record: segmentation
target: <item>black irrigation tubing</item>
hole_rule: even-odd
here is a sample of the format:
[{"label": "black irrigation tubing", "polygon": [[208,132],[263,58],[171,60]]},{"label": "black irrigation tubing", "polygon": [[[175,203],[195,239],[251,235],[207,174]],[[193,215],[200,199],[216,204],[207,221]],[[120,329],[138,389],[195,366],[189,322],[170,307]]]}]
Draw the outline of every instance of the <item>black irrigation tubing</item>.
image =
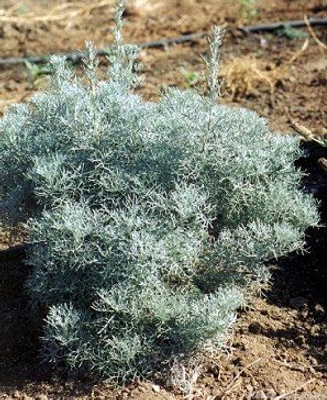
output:
[{"label": "black irrigation tubing", "polygon": [[[287,21],[265,24],[248,26],[237,28],[245,33],[271,32],[288,27],[299,28],[307,26],[304,20],[293,20],[291,21]],[[308,20],[311,26],[323,26],[327,25],[327,18],[309,18]]]},{"label": "black irrigation tubing", "polygon": [[[168,45],[181,43],[186,42],[192,42],[197,40],[207,35],[207,32],[201,32],[197,33],[184,35],[178,37],[161,39],[149,42],[139,43],[134,44],[141,49],[148,48],[154,48],[167,47]],[[50,55],[41,55],[39,56],[33,56],[21,58],[10,58],[0,59],[0,66],[7,65],[22,64],[28,62],[33,64],[42,63],[49,61]],[[56,55],[65,57],[67,61],[74,63],[78,63],[85,57],[85,53],[82,51],[74,51],[70,52],[55,53]],[[95,51],[97,56],[108,56],[108,50],[103,49],[99,49]]]},{"label": "black irrigation tubing", "polygon": [[[155,48],[166,47],[172,44],[176,44],[188,42],[193,42],[201,38],[209,35],[208,31],[184,35],[172,38],[165,38],[153,41],[141,43],[136,43],[135,45],[142,49],[149,48]],[[248,26],[236,28],[246,34],[262,32],[273,32],[289,26],[294,28],[305,27],[306,25],[305,20],[292,20],[288,21],[285,21],[273,23]],[[39,55],[37,56],[33,56],[18,58],[0,58],[0,66],[23,64],[27,62],[34,64],[49,62],[50,55]],[[74,63],[80,62],[86,55],[81,51],[68,52],[56,53],[56,55],[60,55],[65,57],[67,61]],[[309,22],[311,26],[327,26],[327,18],[310,18]],[[108,56],[108,51],[104,49],[98,49],[95,53],[99,56]]]}]

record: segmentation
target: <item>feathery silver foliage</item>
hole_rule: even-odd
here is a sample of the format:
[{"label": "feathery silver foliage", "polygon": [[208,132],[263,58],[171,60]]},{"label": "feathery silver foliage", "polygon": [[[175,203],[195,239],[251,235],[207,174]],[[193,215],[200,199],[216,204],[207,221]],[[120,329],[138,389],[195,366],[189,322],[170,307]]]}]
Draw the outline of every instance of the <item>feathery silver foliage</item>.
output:
[{"label": "feathery silver foliage", "polygon": [[242,292],[247,285],[267,279],[269,272],[262,262],[303,247],[304,229],[319,222],[314,199],[296,189],[302,176],[293,163],[301,155],[296,138],[271,133],[266,120],[249,110],[215,105],[212,100],[216,99],[221,30],[216,29],[210,47],[212,56],[207,62],[209,98],[192,91],[168,90],[158,103],[145,102],[131,90],[136,82],[133,66],[137,52],[121,43],[122,3],[116,15],[115,44],[111,56],[109,80],[98,80],[93,46],[88,44],[85,65],[86,82],[76,77],[61,58],[50,59],[53,73],[49,91],[35,95],[29,103],[12,107],[0,121],[0,177],[1,211],[8,216],[29,224],[31,250],[27,262],[35,267],[26,285],[35,306],[47,310],[42,341],[42,360],[74,372],[89,372],[101,378],[122,381],[149,375],[168,361],[201,348],[208,340],[213,342],[228,330],[235,319],[235,312],[242,302]]}]

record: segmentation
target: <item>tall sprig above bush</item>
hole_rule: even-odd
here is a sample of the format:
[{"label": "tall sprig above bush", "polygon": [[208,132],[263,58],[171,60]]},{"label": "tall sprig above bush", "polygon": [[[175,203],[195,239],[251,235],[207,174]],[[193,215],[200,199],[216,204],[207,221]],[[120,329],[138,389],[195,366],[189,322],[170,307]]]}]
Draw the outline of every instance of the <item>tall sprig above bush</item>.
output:
[{"label": "tall sprig above bush", "polygon": [[35,267],[27,283],[33,305],[46,312],[41,352],[43,360],[71,372],[85,372],[120,382],[150,374],[180,354],[189,354],[204,347],[207,342],[219,343],[235,318],[235,311],[242,302],[244,287],[255,282],[259,284],[270,275],[263,262],[303,247],[304,229],[319,222],[314,199],[296,189],[302,176],[292,162],[301,155],[296,138],[271,133],[265,120],[249,110],[216,105],[221,31],[215,30],[208,62],[208,95],[174,89],[167,91],[159,103],[144,102],[132,90],[136,82],[133,68],[136,52],[121,44],[122,2],[116,16],[115,43],[111,55],[108,81],[99,80],[96,73],[97,64],[93,47],[88,45],[85,66],[87,81],[77,78],[61,58],[51,58],[53,74],[49,91],[35,95],[28,104],[12,107],[0,122],[0,184],[3,210],[10,216],[28,222],[30,249],[27,262]]},{"label": "tall sprig above bush", "polygon": [[123,21],[123,14],[125,10],[125,0],[120,0],[117,6],[115,17],[114,19],[115,25],[111,31],[114,38],[114,44],[109,50],[109,79],[113,81],[117,82],[121,85],[126,85],[126,88],[130,89],[138,86],[141,80],[139,76],[136,72],[139,70],[140,66],[137,62],[139,51],[138,46],[125,44],[124,45],[122,32],[124,24]]}]

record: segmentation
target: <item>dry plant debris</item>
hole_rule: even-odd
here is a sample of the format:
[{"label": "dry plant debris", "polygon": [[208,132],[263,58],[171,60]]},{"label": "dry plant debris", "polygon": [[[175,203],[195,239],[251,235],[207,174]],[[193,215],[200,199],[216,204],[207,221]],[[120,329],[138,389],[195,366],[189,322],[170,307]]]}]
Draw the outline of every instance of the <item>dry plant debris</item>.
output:
[{"label": "dry plant debris", "polygon": [[22,9],[24,3],[19,3],[7,9],[0,9],[0,22],[21,23],[49,22],[54,21],[59,21],[64,19],[81,18],[90,18],[94,10],[107,7],[113,7],[115,1],[111,0],[105,0],[101,1],[95,1],[90,4],[81,2],[69,2],[58,5],[49,10],[43,15],[39,13],[39,7],[34,9]]},{"label": "dry plant debris", "polygon": [[242,96],[252,94],[256,96],[258,95],[264,86],[268,88],[271,94],[274,92],[275,85],[278,78],[278,71],[275,67],[269,70],[265,64],[257,59],[252,54],[247,56],[234,58],[226,64],[223,65],[221,69],[221,76],[224,80],[225,84],[225,88],[231,95],[232,99]]},{"label": "dry plant debris", "polygon": [[327,45],[322,42],[317,36],[314,30],[313,29],[311,24],[307,16],[308,15],[304,15],[304,20],[308,30],[313,39],[318,45],[321,48],[325,50],[327,50]]},{"label": "dry plant debris", "polygon": [[288,78],[290,75],[289,67],[305,52],[309,44],[309,40],[307,37],[299,50],[295,52],[289,60],[278,67],[271,63],[268,63],[260,60],[253,55],[247,55],[243,57],[238,57],[234,58],[223,65],[221,71],[220,78],[223,78],[227,92],[231,95],[232,100],[248,95],[259,96],[260,92],[262,93],[264,88],[268,89],[270,94],[274,93],[277,82]]}]

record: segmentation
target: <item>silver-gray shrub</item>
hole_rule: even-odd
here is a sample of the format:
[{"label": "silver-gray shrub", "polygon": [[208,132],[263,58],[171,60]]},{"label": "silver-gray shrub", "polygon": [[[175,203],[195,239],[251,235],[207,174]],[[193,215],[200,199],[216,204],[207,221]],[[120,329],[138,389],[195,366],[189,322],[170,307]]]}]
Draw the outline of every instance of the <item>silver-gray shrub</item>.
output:
[{"label": "silver-gray shrub", "polygon": [[[218,70],[219,51],[211,51],[208,67],[208,95],[174,89],[167,91],[158,103],[144,102],[133,90],[137,80],[133,70],[134,48],[121,46],[119,34],[110,57],[112,62],[107,80],[98,80],[93,47],[88,44],[84,78],[77,78],[60,57],[51,58],[52,77],[49,91],[35,95],[27,104],[17,105],[10,109],[0,122],[0,181],[2,213],[9,219],[28,223],[30,248],[27,262],[35,267],[26,284],[34,305],[46,312],[41,351],[44,360],[67,370],[91,373],[97,377],[121,381],[148,375],[181,353],[186,354],[223,335],[235,319],[235,312],[242,302],[244,288],[254,282],[259,284],[269,276],[265,261],[303,247],[304,230],[319,223],[313,198],[297,189],[302,176],[293,163],[301,154],[297,139],[270,132],[267,121],[250,110],[217,105],[215,91],[220,89],[214,78]],[[220,45],[220,30],[215,30],[211,50]]]}]

